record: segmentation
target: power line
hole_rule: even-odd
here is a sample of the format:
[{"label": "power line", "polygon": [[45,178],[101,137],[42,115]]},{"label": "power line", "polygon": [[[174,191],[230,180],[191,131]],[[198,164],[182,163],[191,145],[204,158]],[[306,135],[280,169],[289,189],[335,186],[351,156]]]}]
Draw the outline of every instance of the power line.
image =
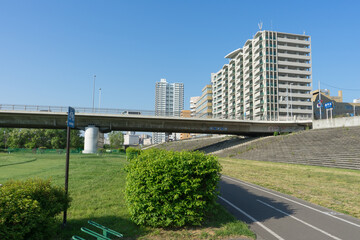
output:
[{"label": "power line", "polygon": [[360,91],[360,89],[351,89],[341,88],[334,86],[321,82],[322,85],[324,85],[338,89],[342,90],[351,91]]}]

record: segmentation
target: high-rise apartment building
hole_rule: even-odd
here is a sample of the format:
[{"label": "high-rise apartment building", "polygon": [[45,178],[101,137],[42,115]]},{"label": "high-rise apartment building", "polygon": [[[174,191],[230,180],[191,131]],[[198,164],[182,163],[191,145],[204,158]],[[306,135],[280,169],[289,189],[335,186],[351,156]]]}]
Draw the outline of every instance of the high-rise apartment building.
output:
[{"label": "high-rise apartment building", "polygon": [[[161,79],[160,82],[156,82],[155,89],[155,116],[176,116],[180,117],[180,113],[184,108],[184,83],[168,83],[165,79]],[[153,137],[154,143],[160,143],[168,140],[168,134],[164,133],[153,133]]]},{"label": "high-rise apartment building", "polygon": [[201,96],[197,96],[195,97],[191,97],[190,100],[190,105],[191,117],[196,117],[196,109],[197,103],[200,97]]},{"label": "high-rise apartment building", "polygon": [[213,117],[227,118],[257,120],[275,120],[306,119],[312,118],[312,107],[310,90],[312,90],[311,67],[311,41],[310,36],[297,34],[284,33],[272,31],[260,31],[255,34],[254,39],[248,39],[243,47],[232,52],[224,57],[229,59],[229,63],[224,65],[217,73],[212,73],[211,76],[213,96]]},{"label": "high-rise apartment building", "polygon": [[212,85],[208,84],[210,85],[206,85],[202,90],[202,94],[198,99],[196,103],[195,116],[199,118],[211,118],[212,116]]}]

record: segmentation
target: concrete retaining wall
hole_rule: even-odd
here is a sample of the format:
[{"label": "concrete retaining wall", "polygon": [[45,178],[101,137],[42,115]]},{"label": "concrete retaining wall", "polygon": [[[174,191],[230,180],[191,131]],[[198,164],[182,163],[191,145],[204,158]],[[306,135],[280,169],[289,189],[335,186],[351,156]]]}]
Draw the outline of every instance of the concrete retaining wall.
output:
[{"label": "concrete retaining wall", "polygon": [[333,128],[340,127],[360,126],[360,116],[355,116],[357,117],[351,117],[335,118],[331,119],[315,120],[313,122],[313,129]]}]

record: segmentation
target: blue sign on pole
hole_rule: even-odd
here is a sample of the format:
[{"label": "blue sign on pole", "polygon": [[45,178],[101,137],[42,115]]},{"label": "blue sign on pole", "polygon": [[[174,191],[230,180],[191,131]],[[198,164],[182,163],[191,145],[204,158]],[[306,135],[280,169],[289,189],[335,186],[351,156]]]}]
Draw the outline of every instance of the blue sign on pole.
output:
[{"label": "blue sign on pole", "polygon": [[324,107],[325,105],[325,109],[332,109],[333,107],[332,102],[328,102],[326,103],[325,103]]},{"label": "blue sign on pole", "polygon": [[68,111],[67,126],[71,128],[74,128],[75,126],[75,109],[71,107],[70,108],[69,106]]}]

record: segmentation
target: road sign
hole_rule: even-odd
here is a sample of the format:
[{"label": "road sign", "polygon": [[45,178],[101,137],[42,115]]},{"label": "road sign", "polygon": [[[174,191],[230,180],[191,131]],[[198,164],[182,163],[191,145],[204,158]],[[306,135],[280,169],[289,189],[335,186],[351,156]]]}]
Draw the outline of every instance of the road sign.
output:
[{"label": "road sign", "polygon": [[74,128],[75,126],[75,109],[71,107],[68,108],[68,113],[67,126],[71,128]]},{"label": "road sign", "polygon": [[318,103],[317,106],[317,108],[321,108],[321,103]]},{"label": "road sign", "polygon": [[[69,166],[70,150],[69,152],[70,146],[70,137],[71,135],[70,128],[74,128],[75,126],[75,109],[71,107],[68,108],[67,128],[67,135],[66,154],[65,174],[65,194],[67,197],[68,193],[68,188],[69,170]],[[63,226],[64,228],[67,222],[67,210],[65,207],[63,214]]]},{"label": "road sign", "polygon": [[325,109],[332,109],[333,107],[332,102],[328,102],[326,103],[325,103],[324,107],[325,105]]}]

